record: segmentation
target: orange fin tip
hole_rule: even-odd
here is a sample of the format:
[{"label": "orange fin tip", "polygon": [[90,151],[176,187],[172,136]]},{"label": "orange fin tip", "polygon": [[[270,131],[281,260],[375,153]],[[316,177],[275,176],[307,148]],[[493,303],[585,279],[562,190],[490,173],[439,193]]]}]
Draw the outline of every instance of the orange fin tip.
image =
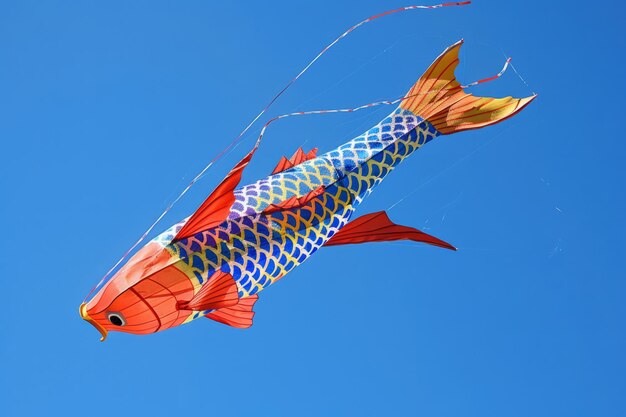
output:
[{"label": "orange fin tip", "polygon": [[248,328],[252,326],[253,322],[253,318],[255,314],[253,310],[254,305],[258,299],[258,295],[256,294],[249,297],[241,298],[237,304],[229,307],[221,308],[206,315],[206,317],[218,322],[237,328]]},{"label": "orange fin tip", "polygon": [[272,172],[271,175],[277,174],[309,160],[316,158],[318,149],[314,148],[307,153],[306,154],[303,150],[300,146],[290,159],[285,158],[287,157],[282,157]]},{"label": "orange fin tip", "polygon": [[174,241],[180,240],[216,226],[226,220],[235,201],[234,191],[240,182],[243,171],[251,159],[257,149],[257,145],[230,171],[224,179],[187,221],[175,237]]},{"label": "orange fin tip", "polygon": [[392,222],[385,211],[381,211],[362,216],[348,223],[335,234],[331,238],[325,245],[326,246],[375,242],[405,240],[410,240],[429,244],[453,250],[457,250],[455,247],[437,238],[411,227],[397,225]]},{"label": "orange fin tip", "polygon": [[218,309],[228,307],[235,305],[239,302],[238,289],[234,278],[228,273],[218,271],[211,276],[190,301],[180,303],[178,307],[182,310],[190,310],[197,311]]}]

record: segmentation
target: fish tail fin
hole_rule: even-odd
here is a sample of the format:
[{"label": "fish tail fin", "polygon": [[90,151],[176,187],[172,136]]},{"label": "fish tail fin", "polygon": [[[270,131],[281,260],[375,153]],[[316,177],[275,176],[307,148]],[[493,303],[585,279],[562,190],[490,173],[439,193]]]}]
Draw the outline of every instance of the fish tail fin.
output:
[{"label": "fish tail fin", "polygon": [[414,85],[399,106],[427,120],[442,134],[450,134],[466,130],[475,129],[494,124],[513,116],[533,100],[537,95],[523,98],[506,97],[502,98],[478,97],[465,92],[455,76],[454,72],[459,62],[458,53],[463,42],[462,40],[447,48],[436,60]]}]

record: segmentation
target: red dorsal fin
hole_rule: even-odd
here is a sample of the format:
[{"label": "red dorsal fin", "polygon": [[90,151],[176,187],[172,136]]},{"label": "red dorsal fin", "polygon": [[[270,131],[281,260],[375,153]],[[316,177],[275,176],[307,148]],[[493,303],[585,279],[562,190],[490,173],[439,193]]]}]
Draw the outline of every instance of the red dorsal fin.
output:
[{"label": "red dorsal fin", "polygon": [[235,281],[229,273],[218,271],[212,275],[209,279],[201,288],[195,296],[189,302],[183,302],[179,304],[179,309],[199,311],[206,310],[211,310],[229,307],[235,305],[239,302],[238,291]]},{"label": "red dorsal fin", "polygon": [[384,211],[380,211],[362,216],[350,222],[337,232],[324,246],[386,241],[405,240],[410,240],[418,242],[422,242],[449,249],[456,250],[453,246],[439,239],[424,233],[414,228],[397,225],[392,222]]},{"label": "red dorsal fin", "polygon": [[189,219],[175,237],[174,241],[180,240],[194,235],[195,234],[216,226],[226,220],[235,201],[234,191],[240,181],[244,169],[250,161],[257,148],[258,143],[227,175],[224,179],[196,211]]},{"label": "red dorsal fin", "polygon": [[317,148],[313,148],[312,150],[305,154],[302,148],[303,147],[299,147],[289,160],[285,157],[282,157],[272,173],[272,175],[282,172],[306,161],[313,159],[317,156]]},{"label": "red dorsal fin", "polygon": [[230,307],[221,308],[206,315],[206,317],[221,323],[238,328],[248,328],[252,326],[255,313],[253,311],[253,307],[259,296],[256,294],[251,296],[240,299],[238,304]]},{"label": "red dorsal fin", "polygon": [[282,210],[295,208],[303,206],[311,200],[316,197],[323,193],[325,189],[323,185],[300,197],[293,196],[277,204],[271,204],[266,207],[262,212],[262,214],[270,214],[274,212]]}]

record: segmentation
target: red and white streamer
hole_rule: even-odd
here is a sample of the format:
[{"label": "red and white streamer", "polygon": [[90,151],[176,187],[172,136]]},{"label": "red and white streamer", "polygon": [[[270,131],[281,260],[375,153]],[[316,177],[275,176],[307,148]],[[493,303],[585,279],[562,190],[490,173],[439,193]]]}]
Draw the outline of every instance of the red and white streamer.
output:
[{"label": "red and white streamer", "polygon": [[512,59],[512,58],[508,57],[501,71],[497,74],[491,77],[485,78],[462,86],[463,89],[467,88],[481,84],[487,82],[494,80],[502,76],[506,71]]}]

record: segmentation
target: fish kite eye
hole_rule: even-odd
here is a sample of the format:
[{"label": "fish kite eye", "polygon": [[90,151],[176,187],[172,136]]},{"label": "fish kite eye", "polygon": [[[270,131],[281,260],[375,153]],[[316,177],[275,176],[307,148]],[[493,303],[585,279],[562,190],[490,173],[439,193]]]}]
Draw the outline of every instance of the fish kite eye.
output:
[{"label": "fish kite eye", "polygon": [[126,323],[123,317],[120,313],[109,313],[108,315],[108,319],[113,325],[118,326],[124,326]]}]

